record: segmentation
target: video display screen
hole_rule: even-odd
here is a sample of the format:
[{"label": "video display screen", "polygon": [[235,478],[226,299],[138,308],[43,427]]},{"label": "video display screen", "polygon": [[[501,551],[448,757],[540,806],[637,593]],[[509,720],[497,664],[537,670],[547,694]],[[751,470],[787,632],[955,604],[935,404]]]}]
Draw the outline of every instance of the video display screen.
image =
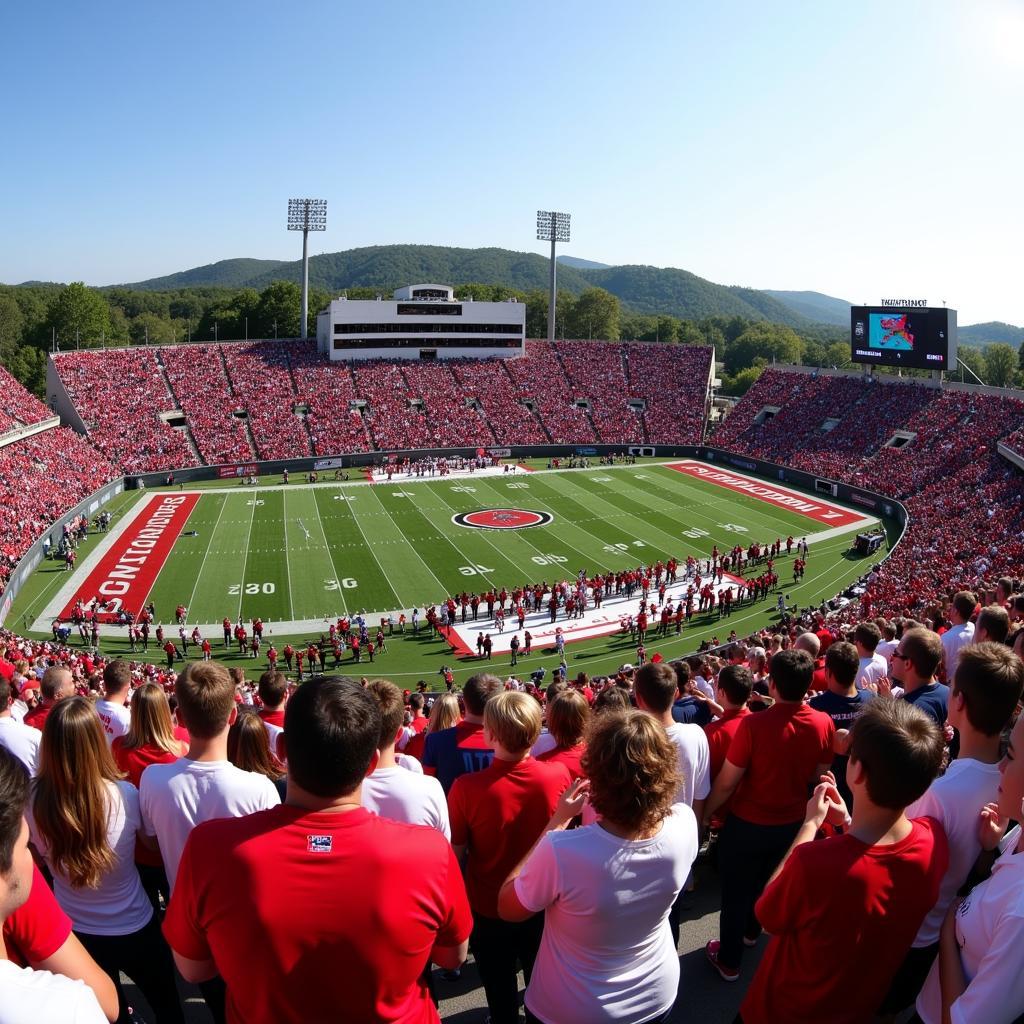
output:
[{"label": "video display screen", "polygon": [[890,366],[937,370],[949,370],[956,363],[956,311],[949,308],[851,307],[851,357],[853,362]]}]

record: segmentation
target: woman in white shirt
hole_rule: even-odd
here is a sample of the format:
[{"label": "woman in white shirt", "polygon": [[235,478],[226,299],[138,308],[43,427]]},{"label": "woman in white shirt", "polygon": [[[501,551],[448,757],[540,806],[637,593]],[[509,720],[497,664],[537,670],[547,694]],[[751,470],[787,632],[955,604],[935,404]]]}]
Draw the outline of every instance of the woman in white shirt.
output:
[{"label": "woman in white shirt", "polygon": [[[521,921],[543,910],[546,914],[542,943],[526,995],[527,1019],[552,1024],[574,1021],[644,1024],[666,1021],[675,1001],[679,976],[678,957],[669,926],[669,912],[690,871],[698,849],[697,821],[688,805],[672,804],[681,783],[676,750],[660,724],[642,712],[631,710],[597,716],[589,733],[583,767],[589,779],[578,780],[562,797],[547,829],[519,868],[513,871],[499,895],[499,912],[504,920]],[[593,824],[564,832],[588,799],[599,819]]]},{"label": "woman in white shirt", "polygon": [[159,1023],[184,1021],[175,985],[172,960],[134,862],[135,841],[142,830],[138,790],[120,777],[98,717],[88,699],[76,697],[57,702],[44,725],[39,766],[27,815],[33,843],[46,860],[53,875],[55,895],[83,945],[116,984],[120,1008],[119,1023],[131,1021],[119,978],[121,971],[133,979],[147,999]]},{"label": "woman in white shirt", "polygon": [[[917,1014],[927,1024],[1009,1024],[1024,1014],[1024,973],[1021,969],[1020,951],[1024,942],[1024,834],[1018,826],[999,843],[1001,851],[989,878],[975,887],[962,902],[952,904],[940,934],[939,953],[916,1003]],[[1007,753],[1000,765],[1001,777],[997,804],[989,804],[982,812],[981,834],[983,846],[992,850],[1010,819],[1024,822],[1024,715],[1020,715],[1013,729]]]}]

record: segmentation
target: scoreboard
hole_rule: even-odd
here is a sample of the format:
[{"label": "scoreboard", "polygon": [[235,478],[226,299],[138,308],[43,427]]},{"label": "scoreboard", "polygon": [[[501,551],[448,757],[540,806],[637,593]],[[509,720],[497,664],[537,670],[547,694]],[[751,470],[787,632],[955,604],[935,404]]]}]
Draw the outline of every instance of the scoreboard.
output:
[{"label": "scoreboard", "polygon": [[851,307],[851,360],[856,363],[946,371],[955,368],[957,351],[957,312],[946,307],[935,308],[909,303],[907,305],[861,306]]}]

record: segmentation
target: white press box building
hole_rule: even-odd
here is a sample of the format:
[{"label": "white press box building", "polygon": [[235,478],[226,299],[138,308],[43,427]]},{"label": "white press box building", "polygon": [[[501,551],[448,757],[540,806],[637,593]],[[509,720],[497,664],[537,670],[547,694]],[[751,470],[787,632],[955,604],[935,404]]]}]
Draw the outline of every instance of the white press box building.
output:
[{"label": "white press box building", "polygon": [[514,300],[494,302],[456,301],[453,287],[434,284],[419,284],[396,289],[392,301],[335,299],[317,316],[317,339],[319,353],[333,360],[363,358],[395,358],[426,359],[468,357],[513,357],[525,354],[525,304]]}]

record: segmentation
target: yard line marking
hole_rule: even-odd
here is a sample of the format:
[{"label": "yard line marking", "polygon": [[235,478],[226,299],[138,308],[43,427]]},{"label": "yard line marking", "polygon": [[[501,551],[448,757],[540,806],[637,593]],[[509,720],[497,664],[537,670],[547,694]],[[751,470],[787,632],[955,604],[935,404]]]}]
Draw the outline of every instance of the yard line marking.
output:
[{"label": "yard line marking", "polygon": [[[240,621],[242,617],[242,605],[244,596],[245,584],[245,576],[247,567],[249,543],[251,539],[251,534],[256,505],[255,496],[252,501],[252,510],[248,527],[246,542],[244,546],[243,572],[239,590],[240,590],[238,607],[237,620]],[[258,488],[253,493],[258,493]]]},{"label": "yard line marking", "polygon": [[290,570],[289,550],[290,546],[287,531],[288,526],[287,505],[287,496],[288,490],[286,487],[283,491],[283,501],[282,522],[285,541],[284,548],[284,552],[286,556],[286,572],[288,581],[289,601],[289,607],[292,621],[295,619],[292,591],[292,581]]},{"label": "yard line marking", "polygon": [[401,601],[381,563],[367,537],[356,514],[350,509],[349,509],[366,546],[377,565],[380,572],[381,577],[391,591],[395,599],[396,603],[400,605]]},{"label": "yard line marking", "polygon": [[371,492],[380,505],[382,510],[388,517],[397,530],[402,534],[404,543],[409,547],[435,580],[441,589],[441,593],[445,597],[449,596],[447,588],[445,586],[421,556],[415,546],[405,539],[405,533],[384,505],[375,489],[371,488]]},{"label": "yard line marking", "polygon": [[196,576],[196,581],[190,596],[187,609],[192,609],[196,592],[203,574],[203,570],[209,555],[213,539],[215,535],[225,508],[228,503],[228,496],[225,495],[221,504],[220,512],[215,523],[210,535],[210,543],[208,544]]},{"label": "yard line marking", "polygon": [[328,553],[337,586],[337,592],[341,599],[345,616],[348,617],[348,612],[347,603],[344,597],[344,589],[342,585],[342,578],[338,571],[336,564],[333,558],[333,553],[326,537],[326,534],[315,492],[314,491],[313,498],[314,506],[316,510],[318,524],[319,524],[324,541],[324,545]]}]

